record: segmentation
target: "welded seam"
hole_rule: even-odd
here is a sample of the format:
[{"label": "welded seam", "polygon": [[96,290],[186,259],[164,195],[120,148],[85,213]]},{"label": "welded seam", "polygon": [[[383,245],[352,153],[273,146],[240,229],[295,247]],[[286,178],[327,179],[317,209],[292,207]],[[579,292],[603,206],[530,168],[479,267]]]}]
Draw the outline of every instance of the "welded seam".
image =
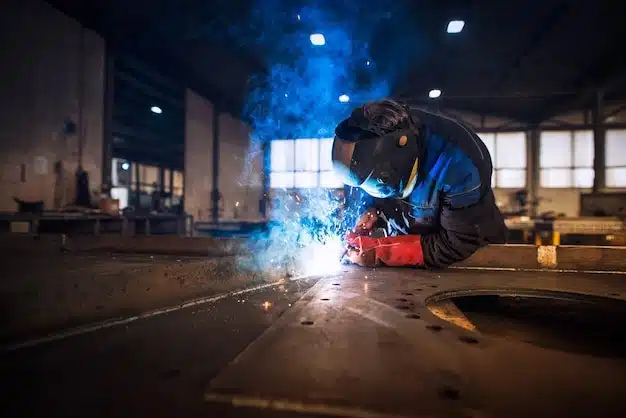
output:
[{"label": "welded seam", "polygon": [[[43,344],[61,340],[117,326],[124,325],[143,319],[149,318],[173,312],[187,308],[204,304],[213,303],[229,297],[240,295],[284,284],[283,280],[272,283],[268,283],[234,291],[219,294],[186,302],[172,306],[149,311],[129,317],[104,321],[73,328],[20,342],[0,346],[0,353],[5,353],[27,348],[38,346]],[[308,277],[300,277],[292,280],[300,280]]]}]

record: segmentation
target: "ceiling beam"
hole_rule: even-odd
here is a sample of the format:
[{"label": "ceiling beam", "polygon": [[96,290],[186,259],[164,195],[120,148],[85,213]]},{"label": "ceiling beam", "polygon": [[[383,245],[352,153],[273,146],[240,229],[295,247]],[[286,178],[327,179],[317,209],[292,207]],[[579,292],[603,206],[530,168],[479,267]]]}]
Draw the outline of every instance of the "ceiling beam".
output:
[{"label": "ceiling beam", "polygon": [[535,111],[533,115],[533,121],[539,123],[555,116],[573,110],[588,108],[592,104],[600,90],[606,94],[626,86],[626,60],[611,47],[608,50],[603,59],[594,62],[587,70],[583,72],[579,78],[578,85],[586,85],[575,97],[561,98],[555,98],[546,102],[546,104]]},{"label": "ceiling beam", "polygon": [[626,83],[626,68],[620,73],[616,74],[611,78],[607,80],[602,84],[590,87],[582,92],[574,98],[566,101],[560,101],[547,107],[535,116],[536,121],[539,122],[547,120],[565,112],[578,109],[584,109],[592,106],[598,93],[602,92],[606,94],[616,89],[623,87]]},{"label": "ceiling beam", "polygon": [[144,82],[127,73],[120,71],[115,71],[115,82],[120,82],[127,85],[132,88],[133,87],[140,92],[156,103],[161,102],[178,109],[184,109],[185,104],[182,98],[180,99],[175,98],[156,89]]},{"label": "ceiling beam", "polygon": [[139,72],[143,78],[149,79],[150,83],[174,94],[181,94],[184,96],[185,85],[169,77],[165,76],[157,71],[152,67],[141,61],[131,54],[122,54],[124,53],[116,55],[115,60],[116,66],[119,68],[128,67],[129,70]]},{"label": "ceiling beam", "polygon": [[112,127],[113,137],[119,137],[122,141],[122,143],[130,143],[145,144],[147,148],[153,147],[161,150],[166,149],[170,152],[179,153],[184,153],[184,135],[177,138],[169,138],[165,139],[160,134],[145,128],[140,128],[131,126],[118,122],[114,122]]},{"label": "ceiling beam", "polygon": [[527,118],[523,115],[518,114],[514,115],[500,110],[494,110],[495,106],[478,105],[468,105],[466,101],[450,99],[441,98],[436,100],[428,99],[415,99],[402,100],[405,103],[419,107],[421,106],[430,108],[434,107],[442,109],[447,109],[470,112],[480,116],[482,115],[505,119],[522,124],[528,124]]}]

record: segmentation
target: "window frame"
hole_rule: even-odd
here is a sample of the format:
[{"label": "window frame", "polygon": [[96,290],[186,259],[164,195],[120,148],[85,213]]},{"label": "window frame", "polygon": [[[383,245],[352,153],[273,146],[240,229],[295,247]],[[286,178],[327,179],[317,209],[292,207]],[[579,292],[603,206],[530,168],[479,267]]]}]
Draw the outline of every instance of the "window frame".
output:
[{"label": "window frame", "polygon": [[[320,185],[321,183],[322,174],[332,172],[332,170],[323,170],[321,158],[322,152],[322,141],[327,140],[332,140],[332,138],[324,137],[322,138],[306,138],[284,139],[277,139],[271,140],[270,147],[270,154],[272,151],[272,144],[275,142],[282,141],[291,142],[293,145],[293,170],[273,170],[271,163],[271,153],[270,156],[270,166],[268,171],[270,179],[270,189],[275,190],[300,190],[323,189],[339,189],[344,186],[330,187],[324,187]],[[316,145],[315,147],[318,158],[317,169],[315,170],[301,170],[297,169],[297,161],[296,142],[299,140],[310,140],[314,141]],[[291,174],[293,181],[293,187],[277,187],[272,185],[271,179],[273,173],[282,174]],[[315,185],[310,187],[306,186],[298,186],[296,173],[306,173],[315,174]]]},{"label": "window frame", "polygon": [[[539,145],[539,167],[538,171],[539,179],[539,187],[543,189],[552,189],[575,190],[588,189],[593,187],[593,179],[591,185],[585,186],[578,186],[577,183],[576,172],[580,170],[594,170],[593,163],[593,155],[589,166],[581,166],[576,163],[576,133],[591,133],[592,143],[593,146],[593,131],[586,129],[578,130],[570,130],[548,131],[544,130],[540,132]],[[570,166],[543,166],[541,162],[542,138],[544,134],[549,134],[556,132],[569,134],[570,156]],[[569,173],[569,186],[552,186],[544,184],[543,173],[550,170],[567,170]]]},{"label": "window frame", "polygon": [[[608,174],[609,170],[616,169],[626,169],[626,165],[609,165],[606,163],[608,155],[608,149],[605,144],[605,165],[604,169],[605,181],[607,177],[608,179]],[[613,131],[624,132],[625,149],[626,147],[626,129],[607,129],[605,132],[605,142],[608,137],[609,132]],[[611,185],[605,184],[606,189],[615,189],[613,190],[622,189],[626,189],[626,182],[622,185]]]},{"label": "window frame", "polygon": [[[485,142],[485,138],[482,137],[486,135],[491,135],[493,139],[493,151],[490,155],[492,162],[492,175],[491,188],[498,189],[513,190],[526,188],[528,183],[528,157],[527,153],[528,141],[527,133],[524,131],[515,131],[511,132],[478,132],[479,136],[488,150],[489,148]],[[498,143],[498,134],[509,134],[511,133],[522,134],[524,137],[524,167],[515,168],[511,167],[500,167],[497,157]],[[508,171],[523,172],[524,176],[523,185],[512,187],[503,187],[499,185],[502,171]]]}]

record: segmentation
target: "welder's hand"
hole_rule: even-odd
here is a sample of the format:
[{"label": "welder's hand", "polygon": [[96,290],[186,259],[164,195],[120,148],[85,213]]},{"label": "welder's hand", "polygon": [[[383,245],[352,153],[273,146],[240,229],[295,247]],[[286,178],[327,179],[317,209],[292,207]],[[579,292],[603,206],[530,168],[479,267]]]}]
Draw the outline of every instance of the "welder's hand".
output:
[{"label": "welder's hand", "polygon": [[376,267],[377,265],[376,253],[375,250],[361,251],[357,249],[349,248],[346,256],[349,261],[354,264],[364,267]]},{"label": "welder's hand", "polygon": [[347,247],[347,252],[346,256],[351,263],[366,267],[375,267],[377,264],[375,240],[363,234],[364,232],[362,229],[361,233],[353,232],[347,234],[345,239]]},{"label": "welder's hand", "polygon": [[356,233],[350,233],[346,235],[346,244],[348,248],[347,256],[350,261],[361,266],[372,267],[382,264],[389,266],[422,266],[424,260],[421,243],[421,237],[418,235],[408,235],[380,238],[374,238]]},{"label": "welder's hand", "polygon": [[355,225],[354,230],[355,232],[360,233],[368,232],[373,229],[375,224],[378,219],[377,210],[372,208],[367,210],[360,216]]}]

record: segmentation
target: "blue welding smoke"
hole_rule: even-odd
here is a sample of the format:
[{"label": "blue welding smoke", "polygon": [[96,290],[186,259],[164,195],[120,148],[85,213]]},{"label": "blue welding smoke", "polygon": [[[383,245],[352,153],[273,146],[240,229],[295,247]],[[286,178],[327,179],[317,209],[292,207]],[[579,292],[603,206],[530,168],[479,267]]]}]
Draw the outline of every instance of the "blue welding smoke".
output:
[{"label": "blue welding smoke", "polygon": [[[407,49],[400,45],[395,47],[406,52],[397,56],[393,64],[377,63],[371,52],[371,46],[380,30],[380,24],[389,18],[392,10],[396,10],[396,16],[402,15],[397,1],[360,2],[356,0],[342,2],[322,0],[303,7],[287,0],[258,0],[253,14],[246,28],[234,27],[230,32],[244,44],[262,52],[267,71],[252,77],[244,111],[247,119],[251,121],[255,138],[261,142],[279,139],[318,138],[332,137],[335,125],[349,114],[356,105],[389,96],[394,77],[399,74]],[[263,248],[256,248],[257,261],[264,268],[286,268],[294,270],[292,274],[323,273],[337,264],[341,251],[342,217],[342,198],[332,191],[316,189],[301,189],[296,192],[272,189],[271,221],[268,239],[262,240]],[[311,34],[323,34],[324,45],[315,45],[311,40]],[[390,43],[385,50],[396,50]],[[271,167],[265,167],[265,173],[271,172]]]}]

